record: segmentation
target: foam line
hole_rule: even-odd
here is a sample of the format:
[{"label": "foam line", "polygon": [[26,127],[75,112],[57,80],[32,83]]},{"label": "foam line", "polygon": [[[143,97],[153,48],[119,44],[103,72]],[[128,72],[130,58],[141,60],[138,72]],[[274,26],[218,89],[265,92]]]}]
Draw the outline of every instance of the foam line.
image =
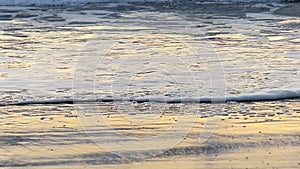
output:
[{"label": "foam line", "polygon": [[277,90],[275,91],[271,91],[263,93],[247,94],[243,95],[226,97],[222,98],[216,98],[212,97],[212,98],[207,97],[201,98],[191,98],[187,97],[179,98],[161,98],[157,97],[143,98],[111,98],[89,99],[73,99],[51,100],[40,100],[28,101],[12,103],[4,104],[0,104],[0,106],[15,106],[36,105],[40,105],[63,104],[75,104],[79,103],[84,104],[88,104],[94,102],[132,102],[143,103],[147,102],[166,103],[170,104],[183,103],[212,103],[239,102],[255,102],[272,101],[289,99],[293,99],[300,98],[300,90]]}]

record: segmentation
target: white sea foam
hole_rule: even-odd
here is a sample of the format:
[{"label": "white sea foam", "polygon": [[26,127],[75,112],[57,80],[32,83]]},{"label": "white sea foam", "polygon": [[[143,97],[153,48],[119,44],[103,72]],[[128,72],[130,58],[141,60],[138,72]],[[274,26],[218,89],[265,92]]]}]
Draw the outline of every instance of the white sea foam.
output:
[{"label": "white sea foam", "polygon": [[[265,101],[280,100],[285,99],[300,98],[300,89],[295,89],[297,90],[273,90],[265,92],[248,94],[233,96],[227,96],[229,97],[224,96],[224,98],[209,97],[195,98],[184,97],[182,98],[154,98],[156,97],[150,98],[134,98],[130,99],[131,101],[144,102],[157,102],[178,103],[182,103],[203,102],[213,102],[211,103],[218,102],[242,102],[261,101]],[[122,99],[117,99],[117,100],[121,100]]]},{"label": "white sea foam", "polygon": [[265,92],[250,94],[246,94],[244,95],[227,97],[226,100],[229,101],[259,101],[276,100],[294,98],[300,98],[300,89],[295,89],[297,90],[273,90]]}]

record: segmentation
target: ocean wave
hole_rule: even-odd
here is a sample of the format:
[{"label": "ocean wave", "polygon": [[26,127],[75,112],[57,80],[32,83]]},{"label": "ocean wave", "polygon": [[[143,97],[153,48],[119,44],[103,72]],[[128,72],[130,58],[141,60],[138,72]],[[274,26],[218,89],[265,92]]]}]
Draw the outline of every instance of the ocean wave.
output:
[{"label": "ocean wave", "polygon": [[215,103],[238,102],[255,102],[272,101],[290,99],[295,99],[300,98],[300,89],[295,90],[276,90],[268,91],[264,93],[257,93],[234,96],[214,97],[193,98],[189,97],[173,98],[147,97],[149,98],[115,98],[111,97],[107,98],[89,99],[74,99],[50,100],[37,100],[20,102],[4,104],[0,104],[0,106],[17,106],[28,105],[45,104],[43,105],[52,104],[73,104],[80,103],[103,102],[133,102],[142,103],[147,102],[166,103],[170,104],[183,103]]},{"label": "ocean wave", "polygon": [[170,1],[168,0],[0,0],[0,5],[19,5],[21,6],[25,5],[25,6],[29,5],[33,5],[37,6],[42,5],[56,5],[73,4],[81,4],[92,3],[111,2],[140,2],[138,1],[145,2],[158,1],[156,2]]},{"label": "ocean wave", "polygon": [[[168,2],[183,1],[181,0],[0,0],[0,5],[2,5],[7,6],[5,5],[13,6],[17,5],[18,6],[27,6],[32,5],[36,6],[45,5],[52,5],[50,6],[56,5],[75,4],[97,3],[108,2]],[[281,2],[281,0],[213,0],[208,2],[210,3],[225,2]],[[202,2],[204,3],[208,3],[207,1],[199,1],[198,3]]]}]

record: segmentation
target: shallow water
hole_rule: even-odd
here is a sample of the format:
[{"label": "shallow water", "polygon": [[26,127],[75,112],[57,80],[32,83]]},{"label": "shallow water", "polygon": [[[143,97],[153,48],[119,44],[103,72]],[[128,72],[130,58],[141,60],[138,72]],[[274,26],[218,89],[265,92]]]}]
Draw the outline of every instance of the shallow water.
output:
[{"label": "shallow water", "polygon": [[[59,7],[1,7],[1,64],[1,102],[9,102],[29,100],[71,98],[72,94],[72,86],[74,80],[75,94],[86,97],[93,94],[97,97],[164,97],[171,98],[182,97],[227,96],[286,89],[299,89],[299,18],[274,15],[270,12],[258,13],[238,12],[238,9],[227,12],[228,7],[219,8],[213,13],[204,7],[199,9],[179,10],[167,6],[163,7],[153,5],[100,4],[94,5]],[[79,86],[84,83],[84,90]]]},{"label": "shallow water", "polygon": [[[299,18],[271,14],[283,4],[270,4],[214,5],[208,4],[184,5],[145,3],[130,4],[116,3],[106,4],[87,4],[79,6],[53,6],[28,7],[6,6],[0,7],[0,96],[1,104],[35,100],[62,99],[87,99],[112,97],[123,98],[139,97],[166,99],[188,97],[201,98],[206,97],[245,96],[255,93],[267,93],[273,90],[299,91],[300,57]],[[218,105],[196,104],[131,103],[126,102],[90,104],[13,106],[1,107],[0,122],[1,131],[0,148],[0,167],[27,167],[64,168],[68,166],[75,168],[91,167],[116,168],[153,168],[152,166],[175,168],[181,166],[189,168],[223,168],[225,163],[228,168],[276,167],[281,168],[299,168],[299,99],[256,103],[230,103]],[[148,147],[155,156],[140,159],[121,157],[110,153],[116,151],[113,146],[126,145],[119,154],[123,155],[136,148],[129,143],[136,138],[144,138],[145,144],[151,136],[166,131],[175,131],[177,138],[166,135],[165,139],[171,142],[180,138],[180,144],[170,144],[171,149],[163,150],[162,154],[158,143]],[[212,134],[206,142],[199,143],[199,137],[206,138],[205,133]],[[183,125],[174,130],[174,123]],[[219,119],[211,120],[212,113]],[[160,145],[164,146],[164,140],[159,140]],[[116,132],[121,133],[123,137],[119,138]],[[109,124],[110,128],[105,128],[104,124]]]}]

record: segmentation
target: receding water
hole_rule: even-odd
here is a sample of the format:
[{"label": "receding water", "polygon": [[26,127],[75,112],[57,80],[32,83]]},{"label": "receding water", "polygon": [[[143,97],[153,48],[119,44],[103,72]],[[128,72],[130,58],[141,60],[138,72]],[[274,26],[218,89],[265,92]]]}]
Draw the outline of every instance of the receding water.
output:
[{"label": "receding water", "polygon": [[[188,10],[181,10],[168,7],[157,6],[118,4],[94,4],[90,5],[61,7],[1,7],[1,39],[0,43],[1,49],[1,102],[11,102],[35,99],[56,99],[72,97],[72,85],[74,78],[78,82],[89,80],[93,82],[86,86],[86,95],[94,94],[98,97],[165,97],[169,98],[184,97],[202,97],[219,95],[214,91],[217,87],[224,96],[248,94],[273,90],[294,90],[299,89],[299,18],[273,15],[269,12],[255,13],[247,12],[229,11],[226,5],[213,13],[204,7],[198,9],[195,7]],[[84,77],[80,76],[85,71],[92,72]]]},{"label": "receding water", "polygon": [[[265,98],[299,96],[300,87],[300,18],[273,14],[273,11],[284,5],[276,3],[262,4],[253,3],[220,5],[203,3],[194,4],[146,3],[103,3],[93,4],[46,6],[0,6],[0,105],[25,101],[42,100],[114,98],[148,98],[156,100],[186,98],[225,98],[250,99],[256,97]],[[72,166],[79,168],[87,167],[136,168],[148,168],[152,166],[176,168],[173,161],[186,168],[220,168],[225,163],[234,168],[256,167],[295,168],[299,167],[299,99],[256,103],[229,103],[221,106],[222,112],[213,105],[188,103],[180,104],[142,103],[144,104],[123,102],[81,106],[80,102],[74,106],[63,104],[57,105],[8,106],[0,108],[0,166],[33,167],[43,166],[47,168]],[[174,130],[184,140],[178,146],[152,158],[142,159],[128,159],[114,155],[100,149],[94,142],[98,136],[108,144],[115,136],[111,130],[99,130],[99,115],[92,112],[100,112],[112,129],[126,135],[129,143],[132,137],[147,138],[151,135],[172,129],[172,124],[184,116],[198,115],[195,119],[187,118],[180,130]],[[199,133],[206,121],[210,122],[211,111],[220,116],[216,131],[206,143],[199,145],[198,141]],[[191,133],[184,137],[180,133],[187,134],[185,129],[192,127]],[[79,110],[90,111],[82,115]],[[157,118],[154,122],[149,121],[153,116]],[[285,160],[290,163],[278,163]]]}]

